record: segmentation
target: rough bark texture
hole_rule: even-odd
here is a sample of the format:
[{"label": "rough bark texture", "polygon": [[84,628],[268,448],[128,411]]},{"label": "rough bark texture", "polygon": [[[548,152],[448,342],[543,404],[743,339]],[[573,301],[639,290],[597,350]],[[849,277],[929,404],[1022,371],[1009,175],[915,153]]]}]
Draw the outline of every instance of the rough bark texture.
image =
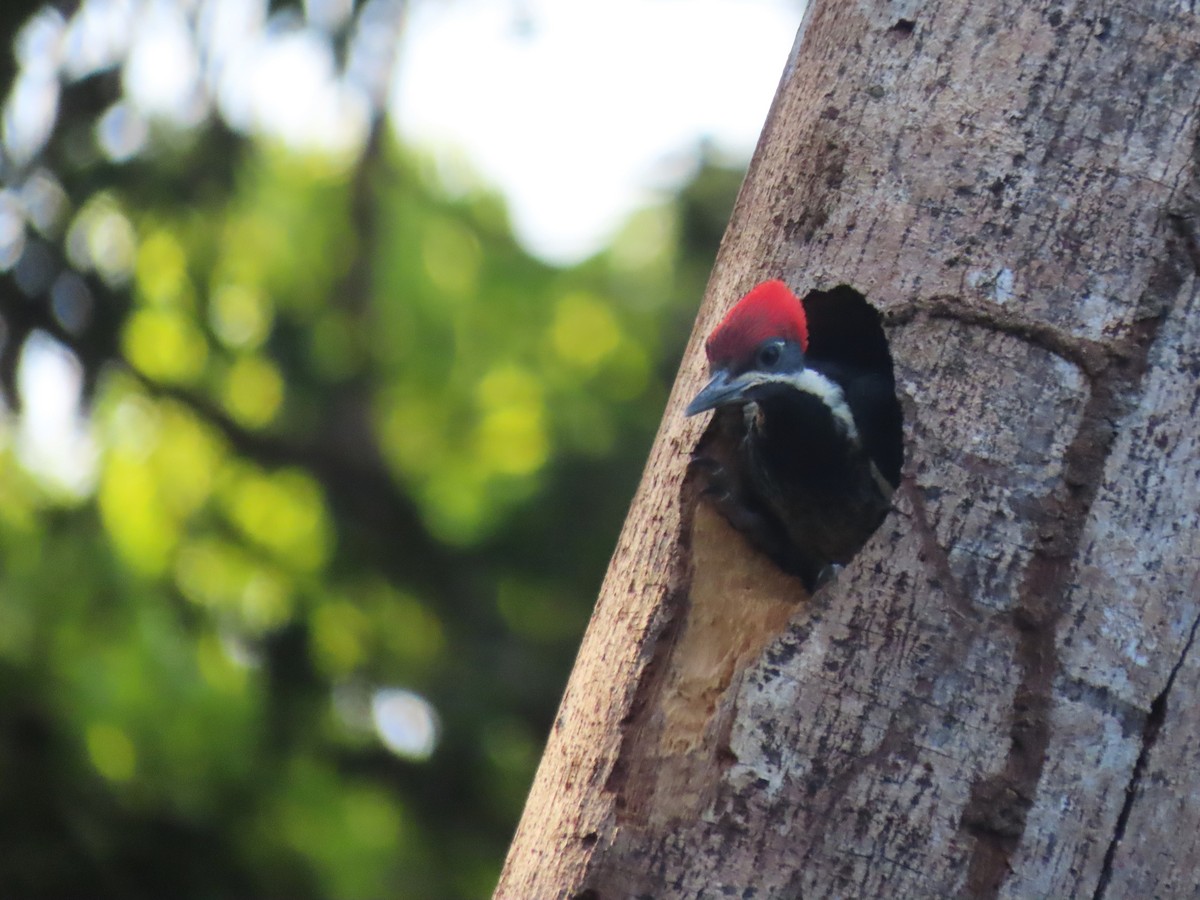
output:
[{"label": "rough bark texture", "polygon": [[[496,895],[505,900],[828,896],[1193,897],[1200,888],[1200,651],[1196,639],[1200,605],[1200,10],[1183,1],[1032,3],[813,0],[722,249],[691,345],[582,648]],[[703,425],[680,414],[704,374],[699,342],[741,292],[766,277],[785,277],[798,292],[850,283],[883,311],[906,417],[906,465],[894,512],[837,582],[809,600],[698,499],[686,467]]]}]

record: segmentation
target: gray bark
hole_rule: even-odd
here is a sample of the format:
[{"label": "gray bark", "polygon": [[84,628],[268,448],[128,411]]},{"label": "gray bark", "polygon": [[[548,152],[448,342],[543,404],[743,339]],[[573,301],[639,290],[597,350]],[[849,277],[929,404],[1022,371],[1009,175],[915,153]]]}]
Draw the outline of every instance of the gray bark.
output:
[{"label": "gray bark", "polygon": [[[1200,201],[1200,10],[1183,0],[1101,4],[812,0],[720,254],[689,349],[584,642],[496,895],[500,898],[1077,897],[1192,897],[1200,890],[1200,657]],[[704,376],[700,341],[744,290],[769,277],[784,277],[799,293],[847,282],[883,311],[906,418],[906,464],[894,511],[838,581],[812,598],[753,551],[707,506],[685,475],[702,425],[680,414]]]}]

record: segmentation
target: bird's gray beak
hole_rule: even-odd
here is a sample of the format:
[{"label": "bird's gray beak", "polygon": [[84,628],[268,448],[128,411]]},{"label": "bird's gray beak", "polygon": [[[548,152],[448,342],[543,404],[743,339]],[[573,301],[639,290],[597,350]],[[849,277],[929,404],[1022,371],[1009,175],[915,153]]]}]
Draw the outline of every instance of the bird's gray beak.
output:
[{"label": "bird's gray beak", "polygon": [[758,383],[749,372],[732,379],[726,370],[718,370],[707,384],[693,399],[684,412],[687,417],[725,405],[743,401],[746,391]]}]

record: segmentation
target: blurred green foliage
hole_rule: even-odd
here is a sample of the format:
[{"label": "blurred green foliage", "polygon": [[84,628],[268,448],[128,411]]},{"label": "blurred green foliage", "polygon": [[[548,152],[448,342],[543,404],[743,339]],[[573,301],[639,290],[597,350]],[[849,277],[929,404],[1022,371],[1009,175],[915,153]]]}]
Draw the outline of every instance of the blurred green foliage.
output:
[{"label": "blurred green foliage", "polygon": [[[0,879],[5,897],[479,898],[490,894],[593,600],[654,430],[741,173],[706,163],[679,193],[634,216],[609,249],[575,268],[554,268],[531,257],[514,240],[501,199],[484,189],[447,188],[437,162],[400,147],[378,121],[353,159],[306,154],[238,134],[213,115],[190,129],[157,136],[133,158],[116,163],[94,149],[94,121],[121,96],[120,79],[109,68],[65,84],[54,132],[34,160],[3,159],[4,194],[15,197],[36,176],[59,186],[63,208],[48,227],[27,221],[22,256],[0,276],[1,376],[10,411],[0,424]],[[95,477],[71,488],[37,467],[22,448],[21,432],[37,393],[18,389],[21,360],[39,345],[66,348],[82,374]],[[385,689],[394,689],[401,741],[389,751],[372,721]],[[6,5],[4,44],[39,5]],[[0,73],[8,84],[21,75],[8,57]]]}]

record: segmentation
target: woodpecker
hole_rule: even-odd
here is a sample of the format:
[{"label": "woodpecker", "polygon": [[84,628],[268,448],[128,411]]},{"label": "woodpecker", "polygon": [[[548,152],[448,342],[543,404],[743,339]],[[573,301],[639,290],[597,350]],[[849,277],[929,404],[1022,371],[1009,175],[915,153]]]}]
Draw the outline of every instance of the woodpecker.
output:
[{"label": "woodpecker", "polygon": [[799,576],[811,593],[859,550],[887,513],[901,469],[901,411],[896,397],[890,357],[877,314],[858,293],[845,286],[808,295],[825,300],[820,317],[827,334],[809,334],[810,318],[801,302],[783,282],[776,280],[757,285],[730,310],[705,343],[712,378],[685,409],[688,416],[715,409],[714,422],[698,449],[696,460],[708,483],[705,492],[729,522],[786,571]]}]

